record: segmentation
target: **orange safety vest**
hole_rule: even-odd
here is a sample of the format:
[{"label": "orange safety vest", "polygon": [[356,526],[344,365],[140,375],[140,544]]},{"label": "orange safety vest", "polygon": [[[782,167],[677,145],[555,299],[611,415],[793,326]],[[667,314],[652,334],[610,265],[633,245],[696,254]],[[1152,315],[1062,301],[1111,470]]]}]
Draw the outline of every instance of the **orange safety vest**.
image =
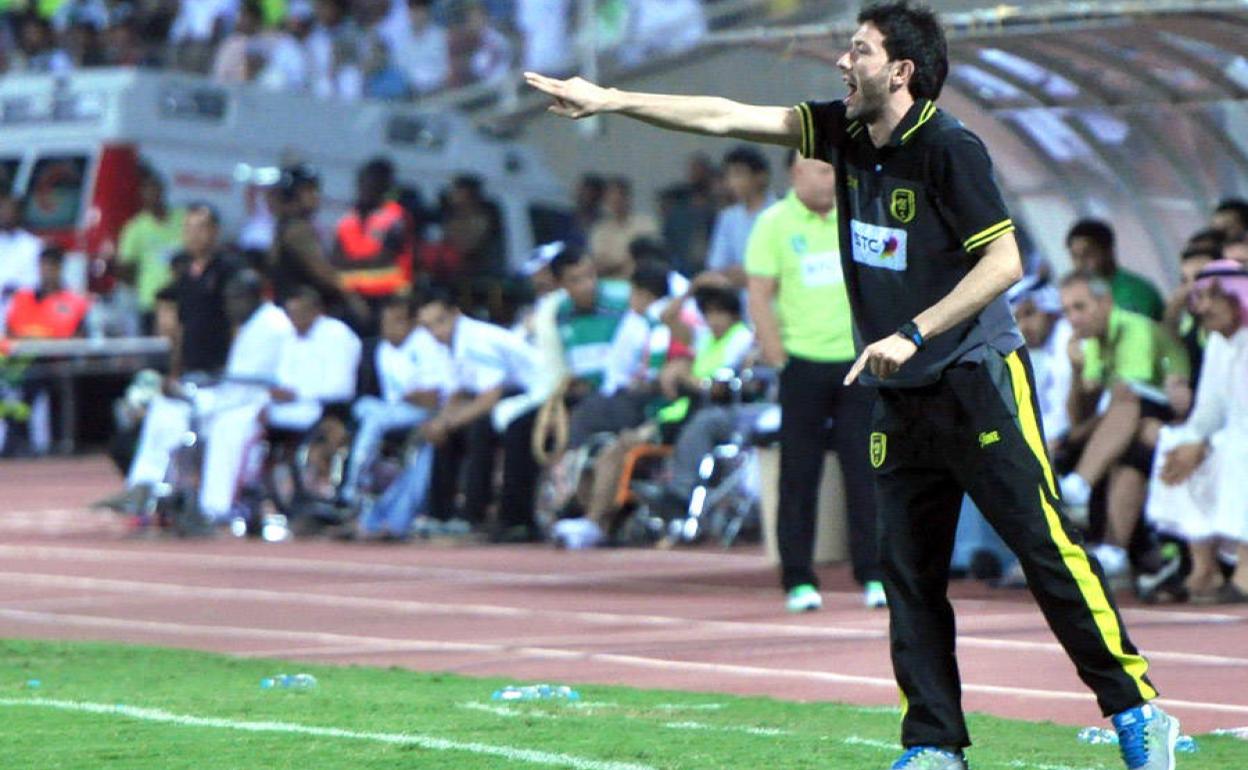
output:
[{"label": "orange safety vest", "polygon": [[[358,210],[352,210],[341,218],[336,229],[340,257],[337,266],[345,288],[366,296],[377,297],[394,295],[410,285],[413,254],[405,212],[398,203],[391,200],[361,220]],[[388,264],[380,263],[386,236],[396,226],[403,228],[405,245],[394,261]]]},{"label": "orange safety vest", "polygon": [[23,290],[13,296],[9,306],[7,326],[10,336],[21,338],[70,338],[76,334],[90,306],[89,300],[85,297],[65,289],[38,299],[33,290]]}]

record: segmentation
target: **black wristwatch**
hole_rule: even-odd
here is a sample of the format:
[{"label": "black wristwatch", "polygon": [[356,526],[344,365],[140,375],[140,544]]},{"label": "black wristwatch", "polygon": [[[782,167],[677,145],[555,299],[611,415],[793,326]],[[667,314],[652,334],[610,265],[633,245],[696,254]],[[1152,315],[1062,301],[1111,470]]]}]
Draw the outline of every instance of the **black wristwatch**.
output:
[{"label": "black wristwatch", "polygon": [[922,335],[916,324],[912,321],[908,321],[900,326],[895,333],[910,341],[915,345],[917,349],[922,349],[924,344],[924,340]]}]

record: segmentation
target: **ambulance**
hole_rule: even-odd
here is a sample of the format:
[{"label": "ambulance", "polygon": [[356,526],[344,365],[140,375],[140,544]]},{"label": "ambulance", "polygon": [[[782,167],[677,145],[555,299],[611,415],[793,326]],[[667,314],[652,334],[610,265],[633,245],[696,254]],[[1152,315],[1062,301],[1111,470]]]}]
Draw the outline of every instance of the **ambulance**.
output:
[{"label": "ambulance", "polygon": [[0,189],[20,197],[26,228],[84,258],[84,270],[93,290],[107,290],[120,229],[139,209],[138,184],[141,164],[149,165],[163,176],[171,205],[208,201],[221,212],[226,237],[233,239],[262,212],[258,187],[273,181],[282,162],[297,161],[312,164],[321,174],[324,200],[319,223],[326,232],[353,201],[356,170],[369,159],[382,154],[394,162],[400,183],[418,189],[431,206],[456,175],[470,174],[482,179],[485,197],[499,209],[508,264],[517,268],[533,246],[565,236],[571,221],[568,191],[528,146],[489,135],[463,116],[377,102],[349,103],[267,91],[253,86],[221,85],[199,76],[124,69],[96,69],[63,76],[10,74],[0,79]]}]

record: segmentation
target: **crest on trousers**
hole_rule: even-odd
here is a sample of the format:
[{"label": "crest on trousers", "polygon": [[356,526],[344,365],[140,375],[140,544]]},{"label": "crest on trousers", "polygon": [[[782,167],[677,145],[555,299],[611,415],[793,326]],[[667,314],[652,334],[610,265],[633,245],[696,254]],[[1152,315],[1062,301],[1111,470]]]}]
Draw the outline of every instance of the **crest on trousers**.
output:
[{"label": "crest on trousers", "polygon": [[887,451],[887,435],[879,432],[873,432],[870,437],[869,452],[870,460],[873,468],[878,468],[885,462]]},{"label": "crest on trousers", "polygon": [[899,188],[893,191],[891,199],[890,212],[894,219],[904,224],[911,222],[916,214],[916,200],[914,191],[906,188]]}]

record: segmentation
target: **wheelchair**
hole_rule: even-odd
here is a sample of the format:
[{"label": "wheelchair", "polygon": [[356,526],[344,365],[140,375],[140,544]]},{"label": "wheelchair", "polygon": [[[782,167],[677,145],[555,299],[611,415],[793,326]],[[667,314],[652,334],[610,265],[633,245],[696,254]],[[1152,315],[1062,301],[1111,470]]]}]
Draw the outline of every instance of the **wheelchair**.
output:
[{"label": "wheelchair", "polygon": [[[665,499],[658,483],[638,477],[645,474],[647,462],[670,455],[670,448],[647,444],[633,449],[637,462],[626,461],[618,502],[631,504],[632,511],[620,526],[620,538],[635,542],[653,542],[663,548],[714,540],[726,549],[744,537],[758,538],[761,534],[761,509],[756,448],[779,433],[779,406],[766,404],[767,396],[775,382],[775,373],[768,369],[746,368],[739,372],[726,368],[715,373],[706,389],[705,398],[708,406],[729,406],[741,408],[739,416],[746,419],[725,442],[715,445],[699,462],[697,483],[688,499],[675,506]],[[653,477],[655,464],[651,461],[648,466]]]}]

